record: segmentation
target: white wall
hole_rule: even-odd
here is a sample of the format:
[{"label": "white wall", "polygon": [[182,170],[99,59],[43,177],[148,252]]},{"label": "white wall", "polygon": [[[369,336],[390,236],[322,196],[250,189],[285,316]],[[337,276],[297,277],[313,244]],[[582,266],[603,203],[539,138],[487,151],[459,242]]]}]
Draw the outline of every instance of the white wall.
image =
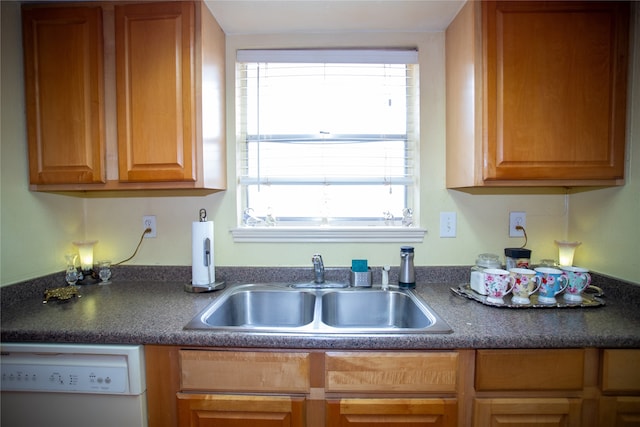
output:
[{"label": "white wall", "polygon": [[[227,40],[227,98],[228,180],[230,187],[228,191],[207,196],[161,197],[148,193],[133,197],[90,197],[85,199],[53,194],[30,193],[27,188],[26,144],[19,20],[19,10],[15,4],[2,1],[2,211],[0,284],[7,284],[62,270],[64,266],[64,253],[72,240],[80,238],[97,239],[96,258],[125,259],[133,252],[142,231],[142,215],[157,215],[158,238],[145,240],[137,256],[129,263],[141,265],[190,265],[191,222],[197,220],[199,208],[205,208],[215,223],[215,264],[221,266],[310,266],[311,254],[321,252],[327,266],[348,266],[352,258],[367,258],[371,265],[399,264],[399,244],[234,243],[228,230],[236,226],[235,129],[233,66],[236,48],[299,47],[318,47],[417,46],[420,52],[421,70],[421,186],[420,224],[428,230],[424,243],[416,244],[416,265],[471,265],[479,252],[492,252],[502,254],[503,248],[521,246],[522,240],[507,237],[508,211],[526,211],[529,244],[534,260],[557,257],[554,239],[581,239],[584,243],[576,255],[576,263],[625,279],[640,283],[637,261],[638,226],[621,213],[630,208],[631,216],[640,217],[637,201],[638,172],[629,184],[631,189],[604,190],[608,193],[620,194],[610,221],[626,224],[628,232],[620,239],[621,251],[594,252],[590,239],[595,230],[574,227],[584,215],[574,209],[573,202],[582,203],[582,197],[592,197],[595,203],[606,204],[610,198],[599,191],[572,196],[535,194],[472,195],[445,189],[445,100],[444,33],[359,34],[337,34],[246,36],[230,36]],[[438,238],[440,211],[456,211],[458,215],[457,238]],[[620,256],[620,266],[598,261]],[[594,245],[600,240],[596,235]],[[637,161],[631,166],[637,169]]]}]

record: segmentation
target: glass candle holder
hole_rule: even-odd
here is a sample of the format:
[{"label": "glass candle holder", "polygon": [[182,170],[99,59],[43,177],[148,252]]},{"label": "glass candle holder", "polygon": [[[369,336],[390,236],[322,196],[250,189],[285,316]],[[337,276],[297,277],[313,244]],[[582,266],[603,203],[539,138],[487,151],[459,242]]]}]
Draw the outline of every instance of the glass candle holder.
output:
[{"label": "glass candle holder", "polygon": [[556,240],[555,242],[558,247],[559,251],[559,266],[569,266],[573,265],[573,261],[575,250],[582,242],[578,242],[558,241]]},{"label": "glass candle holder", "polygon": [[93,269],[93,248],[97,241],[76,241],[72,243],[78,248],[80,260],[81,267],[83,271],[89,271]]}]

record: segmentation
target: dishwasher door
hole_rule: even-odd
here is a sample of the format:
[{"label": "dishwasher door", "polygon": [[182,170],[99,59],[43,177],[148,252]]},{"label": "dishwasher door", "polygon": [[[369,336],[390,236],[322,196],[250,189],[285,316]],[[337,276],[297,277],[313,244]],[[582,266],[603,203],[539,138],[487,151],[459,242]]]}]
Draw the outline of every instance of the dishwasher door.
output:
[{"label": "dishwasher door", "polygon": [[144,351],[143,346],[55,344],[3,344],[1,346],[1,426],[6,427],[113,427],[120,426],[147,427],[146,383],[144,373]]}]

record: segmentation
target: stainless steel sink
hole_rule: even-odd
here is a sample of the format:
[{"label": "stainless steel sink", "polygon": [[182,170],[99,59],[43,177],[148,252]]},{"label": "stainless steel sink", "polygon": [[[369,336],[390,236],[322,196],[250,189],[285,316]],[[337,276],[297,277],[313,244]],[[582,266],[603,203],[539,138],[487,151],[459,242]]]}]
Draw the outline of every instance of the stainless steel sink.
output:
[{"label": "stainless steel sink", "polygon": [[414,291],[391,287],[388,291],[378,288],[348,288],[344,289],[299,287],[289,284],[249,284],[230,287],[186,325],[185,329],[221,331],[320,334],[369,334],[448,333],[453,332],[448,324],[421,298]]},{"label": "stainless steel sink", "polygon": [[316,297],[313,293],[305,292],[293,292],[286,290],[264,289],[246,289],[231,293],[218,305],[214,306],[202,320],[208,325],[216,327],[243,327],[247,328],[258,327],[293,328],[302,326],[312,322],[314,317],[315,303]]},{"label": "stainless steel sink", "polygon": [[321,321],[331,327],[342,328],[383,328],[394,329],[403,328],[416,329],[427,328],[434,324],[435,320],[413,300],[409,294],[397,291],[372,291],[349,292],[351,291],[326,293],[323,297]]}]

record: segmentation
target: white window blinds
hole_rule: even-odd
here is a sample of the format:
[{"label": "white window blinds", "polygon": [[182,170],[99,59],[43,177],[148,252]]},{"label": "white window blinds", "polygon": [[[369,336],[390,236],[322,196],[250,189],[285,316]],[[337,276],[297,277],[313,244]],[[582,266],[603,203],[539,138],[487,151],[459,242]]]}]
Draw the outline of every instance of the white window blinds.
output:
[{"label": "white window blinds", "polygon": [[410,225],[412,210],[417,203],[416,186],[418,148],[418,91],[417,52],[413,50],[242,50],[237,52],[237,92],[240,205],[240,225],[402,225]]}]

